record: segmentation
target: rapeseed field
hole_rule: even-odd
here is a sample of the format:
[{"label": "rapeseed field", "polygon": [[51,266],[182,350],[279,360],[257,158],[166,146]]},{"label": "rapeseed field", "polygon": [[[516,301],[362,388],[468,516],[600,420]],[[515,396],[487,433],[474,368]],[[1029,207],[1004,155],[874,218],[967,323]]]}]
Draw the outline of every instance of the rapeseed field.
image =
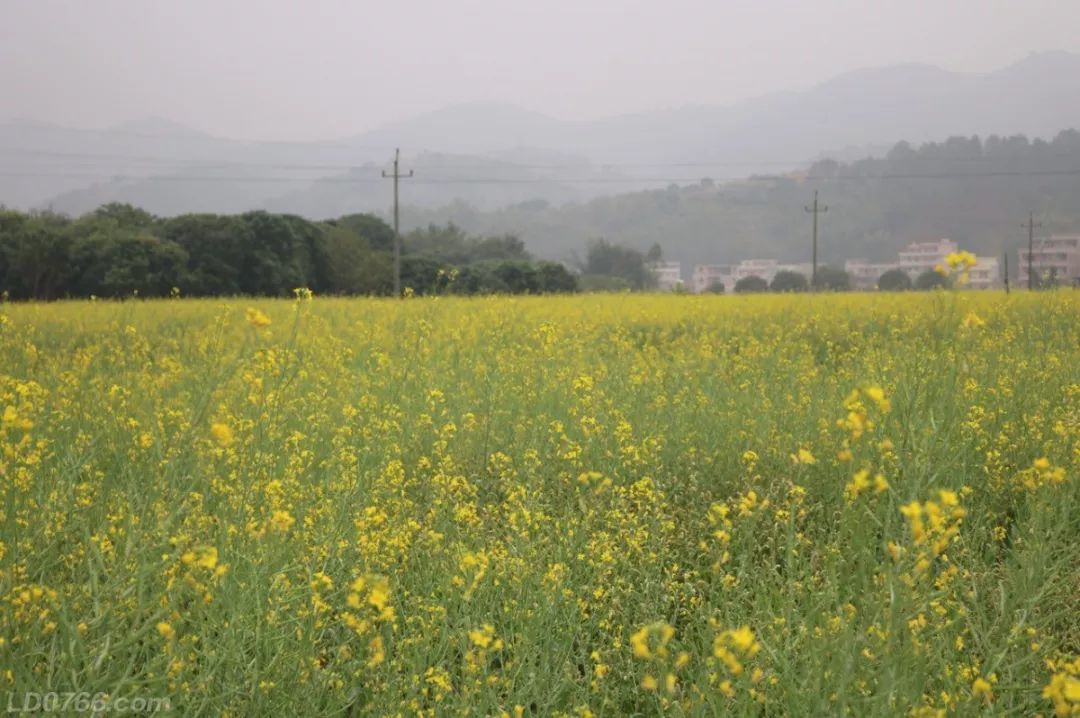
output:
[{"label": "rapeseed field", "polygon": [[182,300],[0,305],[0,687],[9,697],[47,691],[166,697],[178,715],[819,716],[1080,715],[1080,293],[1062,292],[700,297],[621,295],[545,298],[413,299]]}]

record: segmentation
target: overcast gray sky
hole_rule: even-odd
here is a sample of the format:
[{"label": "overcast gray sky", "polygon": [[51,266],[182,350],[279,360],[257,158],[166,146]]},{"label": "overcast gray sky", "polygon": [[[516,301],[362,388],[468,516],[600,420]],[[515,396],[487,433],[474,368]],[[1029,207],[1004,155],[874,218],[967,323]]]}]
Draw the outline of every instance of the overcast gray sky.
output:
[{"label": "overcast gray sky", "polygon": [[347,136],[399,118],[468,100],[501,100],[568,120],[690,104],[724,104],[775,91],[806,88],[847,70],[901,62],[922,62],[962,71],[994,70],[1037,50],[1080,50],[1080,0],[534,0],[0,0],[0,119],[19,117],[96,128],[156,114],[223,136],[257,139],[317,139]]}]

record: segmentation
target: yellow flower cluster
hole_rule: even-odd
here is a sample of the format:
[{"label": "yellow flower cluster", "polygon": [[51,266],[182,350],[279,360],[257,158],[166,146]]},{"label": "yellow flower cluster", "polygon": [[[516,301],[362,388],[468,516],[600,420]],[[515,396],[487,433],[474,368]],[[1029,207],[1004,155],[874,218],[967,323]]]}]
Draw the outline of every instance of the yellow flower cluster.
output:
[{"label": "yellow flower cluster", "polygon": [[245,319],[251,326],[257,329],[261,329],[265,328],[271,324],[270,318],[264,313],[262,311],[252,307],[245,310]]},{"label": "yellow flower cluster", "polygon": [[1020,473],[1020,483],[1026,490],[1033,491],[1044,486],[1057,486],[1063,484],[1066,480],[1066,474],[1064,468],[1060,466],[1055,466],[1045,457],[1041,457],[1034,460],[1029,468]]},{"label": "yellow flower cluster", "polygon": [[961,250],[961,251],[950,253],[946,255],[944,265],[935,265],[935,271],[946,276],[954,274],[957,277],[956,282],[958,286],[962,286],[968,282],[970,270],[977,264],[977,259],[975,255],[970,252]]},{"label": "yellow flower cluster", "polygon": [[646,662],[649,667],[641,678],[640,687],[647,691],[657,691],[661,689],[661,682],[654,673],[663,675],[662,689],[669,697],[676,695],[679,689],[678,673],[691,662],[690,654],[684,651],[672,655],[669,645],[675,634],[674,628],[666,622],[660,621],[642,627],[631,636],[630,643],[635,658]]},{"label": "yellow flower cluster", "polygon": [[937,501],[927,501],[922,503],[914,501],[901,507],[900,511],[908,523],[912,545],[918,549],[924,549],[915,564],[916,574],[922,574],[929,568],[933,559],[942,555],[959,532],[961,523],[967,512],[960,504],[958,493],[950,490],[939,490]]},{"label": "yellow flower cluster", "polygon": [[728,629],[717,634],[713,643],[713,655],[721,661],[732,676],[740,676],[744,670],[742,661],[754,658],[760,650],[760,646],[756,640],[753,632],[747,625],[737,629]]},{"label": "yellow flower cluster", "polygon": [[1080,543],[1080,295],[1070,292],[739,296],[415,297],[410,300],[314,298],[302,291],[287,299],[59,302],[3,305],[0,350],[0,690],[17,693],[29,685],[109,691],[125,685],[169,697],[175,712],[217,715],[555,715],[853,715],[1080,714],[1073,547]]},{"label": "yellow flower cluster", "polygon": [[1080,657],[1071,661],[1049,662],[1054,671],[1048,684],[1043,688],[1042,696],[1053,703],[1055,715],[1061,718],[1080,716]]}]

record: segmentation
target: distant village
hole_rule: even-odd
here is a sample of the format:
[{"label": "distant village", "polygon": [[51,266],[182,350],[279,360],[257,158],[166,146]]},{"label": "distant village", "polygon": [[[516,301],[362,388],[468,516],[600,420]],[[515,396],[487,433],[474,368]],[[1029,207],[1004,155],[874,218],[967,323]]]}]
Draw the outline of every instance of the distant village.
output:
[{"label": "distant village", "polygon": [[[746,259],[734,264],[700,264],[694,266],[688,283],[684,280],[682,263],[678,261],[657,262],[651,265],[661,291],[687,290],[697,293],[708,292],[721,285],[729,292],[740,279],[755,276],[769,283],[780,271],[796,272],[809,279],[813,270],[810,263],[787,264],[771,259]],[[947,256],[961,250],[955,241],[946,238],[933,241],[912,243],[899,253],[896,262],[871,262],[864,259],[850,259],[843,262],[853,289],[873,290],[878,288],[878,281],[887,271],[902,270],[913,280],[924,273],[945,265]],[[1035,239],[1029,265],[1037,280],[1064,286],[1080,285],[1080,235],[1055,235]],[[989,289],[1004,286],[1005,272],[998,257],[978,256],[969,273],[966,287],[974,289]],[[1028,248],[1017,250],[1016,263],[1008,268],[1009,281],[1012,286],[1026,286],[1028,282]]]}]

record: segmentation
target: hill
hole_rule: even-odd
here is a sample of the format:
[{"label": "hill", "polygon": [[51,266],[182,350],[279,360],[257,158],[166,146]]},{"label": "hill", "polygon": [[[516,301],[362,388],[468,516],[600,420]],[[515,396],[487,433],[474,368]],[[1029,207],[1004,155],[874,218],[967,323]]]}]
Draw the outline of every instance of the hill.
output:
[{"label": "hill", "polygon": [[754,257],[804,262],[809,259],[810,218],[802,210],[816,189],[830,209],[821,219],[821,253],[826,262],[855,257],[891,259],[907,242],[949,237],[971,251],[996,255],[1015,248],[1024,239],[1020,224],[1031,210],[1040,217],[1047,232],[1080,232],[1080,132],[1069,129],[1049,141],[1022,137],[954,138],[916,148],[903,141],[882,157],[845,164],[821,160],[802,173],[763,176],[726,184],[707,182],[617,195],[559,207],[529,202],[488,213],[458,203],[435,211],[412,206],[403,213],[406,228],[450,221],[474,234],[518,233],[534,253],[547,258],[566,259],[591,238],[601,237],[643,250],[658,241],[666,257],[690,264],[728,262]]},{"label": "hill", "polygon": [[[820,156],[853,157],[852,149],[876,146],[902,138],[918,143],[960,134],[1049,136],[1080,118],[1080,55],[1058,52],[1033,55],[1004,69],[982,74],[956,73],[929,66],[907,65],[853,71],[805,91],[776,94],[728,106],[693,106],[639,113],[586,122],[570,122],[500,103],[468,103],[421,115],[334,142],[304,143],[249,142],[219,138],[156,117],[104,130],[78,130],[26,122],[0,123],[0,203],[19,208],[51,206],[60,211],[80,212],[101,201],[135,201],[165,215],[197,210],[235,211],[265,207],[318,211],[338,204],[338,186],[367,165],[380,169],[398,145],[414,165],[426,154],[477,158],[472,164],[518,155],[519,172],[510,178],[506,167],[491,178],[434,175],[439,181],[413,199],[429,209],[460,199],[482,205],[533,199],[557,202],[710,177],[717,181],[804,167]],[[386,210],[391,195],[385,186],[382,191],[358,192],[352,211]],[[530,154],[574,158],[543,162],[523,158]],[[522,186],[511,192],[493,189],[511,179]],[[479,179],[499,180],[481,188]],[[583,176],[578,161],[590,165]],[[547,172],[538,177],[535,164]]]}]

